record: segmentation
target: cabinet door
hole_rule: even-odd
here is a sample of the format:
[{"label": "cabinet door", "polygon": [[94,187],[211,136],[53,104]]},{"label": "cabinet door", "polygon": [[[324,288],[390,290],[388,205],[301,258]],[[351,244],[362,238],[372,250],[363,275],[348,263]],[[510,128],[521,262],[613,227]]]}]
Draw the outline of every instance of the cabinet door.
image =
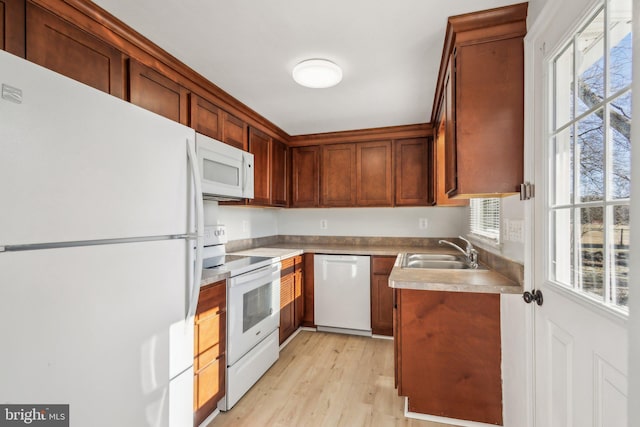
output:
[{"label": "cabinet door", "polygon": [[222,132],[222,110],[210,102],[199,96],[191,93],[190,98],[190,127],[196,130],[196,132],[206,135],[212,138],[220,140]]},{"label": "cabinet door", "polygon": [[354,206],[356,201],[356,149],[355,144],[336,144],[322,146],[321,193],[322,197],[321,201],[321,205],[331,207],[350,206]]},{"label": "cabinet door", "polygon": [[25,57],[25,0],[0,0],[0,49],[4,50],[18,56]]},{"label": "cabinet door", "polygon": [[303,256],[303,269],[304,273],[303,278],[303,297],[304,311],[302,321],[302,326],[315,327],[314,312],[314,253],[305,253]]},{"label": "cabinet door", "polygon": [[270,198],[271,168],[270,170],[271,160],[271,137],[260,131],[250,127],[249,134],[249,150],[254,156],[254,199],[248,203],[259,205],[269,206],[271,202]]},{"label": "cabinet door", "polygon": [[452,195],[457,189],[457,175],[458,171],[457,167],[456,144],[456,108],[455,103],[456,97],[455,74],[455,50],[450,59],[449,64],[448,71],[445,77],[444,90],[444,110],[445,114],[444,129],[444,153],[443,157],[444,165],[444,192],[448,195]]},{"label": "cabinet door", "polygon": [[226,281],[223,280],[201,289],[194,321],[194,408],[196,424],[197,426],[217,408],[217,402],[225,395],[226,339]]},{"label": "cabinet door", "polygon": [[395,206],[424,206],[429,204],[428,202],[429,188],[433,185],[429,177],[430,168],[428,160],[428,138],[412,138],[412,139],[395,140]]},{"label": "cabinet door", "polygon": [[319,207],[319,166],[320,148],[317,146],[309,146],[307,147],[295,147],[291,149],[292,165],[291,182],[292,180],[291,203],[292,207]]},{"label": "cabinet door", "polygon": [[457,292],[448,292],[401,289],[399,302],[401,347],[400,393],[408,398],[409,411],[502,426],[501,344],[500,331],[500,294],[492,294]]},{"label": "cabinet door", "polygon": [[281,345],[296,329],[295,324],[295,296],[294,275],[293,271],[285,276],[281,276],[280,293],[280,320],[279,341]]},{"label": "cabinet door", "polygon": [[224,396],[226,383],[225,379],[226,375],[226,357],[222,355],[212,363],[203,368],[199,373],[194,376],[194,425],[198,426],[210,415],[216,410],[218,401]]},{"label": "cabinet door", "polygon": [[455,62],[455,108],[457,179],[455,194],[459,196],[498,193],[514,193],[523,180],[524,113],[523,108],[524,85],[523,80],[523,44],[522,37],[457,47]]},{"label": "cabinet door", "polygon": [[271,161],[271,205],[274,206],[286,207],[288,203],[288,164],[288,147],[282,142],[274,139],[272,140]]},{"label": "cabinet door", "polygon": [[381,141],[375,142],[360,143],[356,144],[356,168],[357,172],[356,185],[357,190],[356,199],[357,206],[392,206],[393,202],[392,149],[391,141]]},{"label": "cabinet door", "polygon": [[434,179],[435,197],[436,205],[441,206],[463,206],[468,205],[468,200],[464,199],[454,199],[450,198],[446,191],[445,174],[446,176],[446,157],[445,152],[447,148],[445,141],[447,137],[447,125],[448,117],[446,113],[445,103],[446,93],[441,104],[443,106],[441,112],[440,118],[436,123],[435,130],[433,167],[435,171]]},{"label": "cabinet door", "polygon": [[227,112],[223,111],[222,114],[222,131],[221,140],[227,144],[246,151],[248,150],[248,125],[243,121]]},{"label": "cabinet door", "polygon": [[390,336],[393,335],[393,289],[389,287],[388,280],[396,258],[392,257],[375,256],[371,258],[371,325],[373,334]]},{"label": "cabinet door", "polygon": [[301,326],[303,321],[304,315],[304,269],[303,256],[295,256],[295,262],[294,285],[295,309],[294,324],[296,329]]},{"label": "cabinet door", "polygon": [[109,93],[120,98],[124,98],[123,56],[117,49],[101,41],[97,38],[39,7],[28,2],[26,10],[26,59],[104,92]]},{"label": "cabinet door", "polygon": [[156,71],[134,60],[130,60],[129,76],[130,80],[130,102],[172,120],[186,125],[188,123],[187,104],[187,91],[177,83]]}]

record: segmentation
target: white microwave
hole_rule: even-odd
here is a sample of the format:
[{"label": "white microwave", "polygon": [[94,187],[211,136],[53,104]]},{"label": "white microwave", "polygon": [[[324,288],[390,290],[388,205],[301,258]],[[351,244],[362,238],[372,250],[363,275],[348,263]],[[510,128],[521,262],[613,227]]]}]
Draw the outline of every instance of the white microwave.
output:
[{"label": "white microwave", "polygon": [[231,146],[202,134],[196,133],[196,150],[200,171],[203,196],[205,200],[236,200],[246,198],[251,200],[254,196],[254,158],[252,154]]}]

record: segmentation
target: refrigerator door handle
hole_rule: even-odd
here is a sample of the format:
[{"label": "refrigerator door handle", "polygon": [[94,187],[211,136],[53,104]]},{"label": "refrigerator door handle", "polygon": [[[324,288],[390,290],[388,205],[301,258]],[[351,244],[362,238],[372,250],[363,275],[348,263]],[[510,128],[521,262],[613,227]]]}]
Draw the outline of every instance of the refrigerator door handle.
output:
[{"label": "refrigerator door handle", "polygon": [[187,140],[187,153],[195,188],[194,200],[196,208],[196,257],[195,261],[194,274],[190,288],[190,292],[189,305],[187,311],[186,320],[194,316],[197,304],[199,293],[199,287],[201,279],[203,267],[203,245],[204,219],[203,202],[199,169],[194,140]]}]

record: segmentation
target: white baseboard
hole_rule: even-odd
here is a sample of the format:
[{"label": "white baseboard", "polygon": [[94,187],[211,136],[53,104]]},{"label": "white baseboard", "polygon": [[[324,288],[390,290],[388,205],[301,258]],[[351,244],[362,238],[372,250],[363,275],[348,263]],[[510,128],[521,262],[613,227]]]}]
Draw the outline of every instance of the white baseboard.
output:
[{"label": "white baseboard", "polygon": [[323,332],[337,333],[344,334],[363,336],[371,337],[372,335],[371,330],[360,330],[344,328],[340,328],[323,326],[317,326],[317,330]]},{"label": "white baseboard", "polygon": [[372,338],[380,339],[393,340],[393,336],[381,335],[376,334],[372,334]]},{"label": "white baseboard", "polygon": [[404,413],[405,417],[439,423],[452,425],[462,427],[496,427],[496,425],[486,423],[464,420],[450,418],[418,413],[408,411],[408,399],[409,398],[405,397],[405,408]]},{"label": "white baseboard", "polygon": [[215,417],[221,412],[219,411],[221,410],[217,409],[207,417],[199,426],[200,427],[204,427],[208,426],[208,424],[212,422]]}]

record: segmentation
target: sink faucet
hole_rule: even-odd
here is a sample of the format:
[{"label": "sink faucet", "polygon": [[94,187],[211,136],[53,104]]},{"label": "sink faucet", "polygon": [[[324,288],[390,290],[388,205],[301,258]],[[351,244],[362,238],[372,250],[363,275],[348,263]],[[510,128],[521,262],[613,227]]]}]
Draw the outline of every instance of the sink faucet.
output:
[{"label": "sink faucet", "polygon": [[438,244],[446,244],[453,247],[458,250],[466,256],[467,260],[472,268],[474,269],[478,267],[478,252],[469,241],[461,236],[457,237],[466,243],[466,249],[463,250],[461,247],[454,243],[446,240],[439,240]]}]

